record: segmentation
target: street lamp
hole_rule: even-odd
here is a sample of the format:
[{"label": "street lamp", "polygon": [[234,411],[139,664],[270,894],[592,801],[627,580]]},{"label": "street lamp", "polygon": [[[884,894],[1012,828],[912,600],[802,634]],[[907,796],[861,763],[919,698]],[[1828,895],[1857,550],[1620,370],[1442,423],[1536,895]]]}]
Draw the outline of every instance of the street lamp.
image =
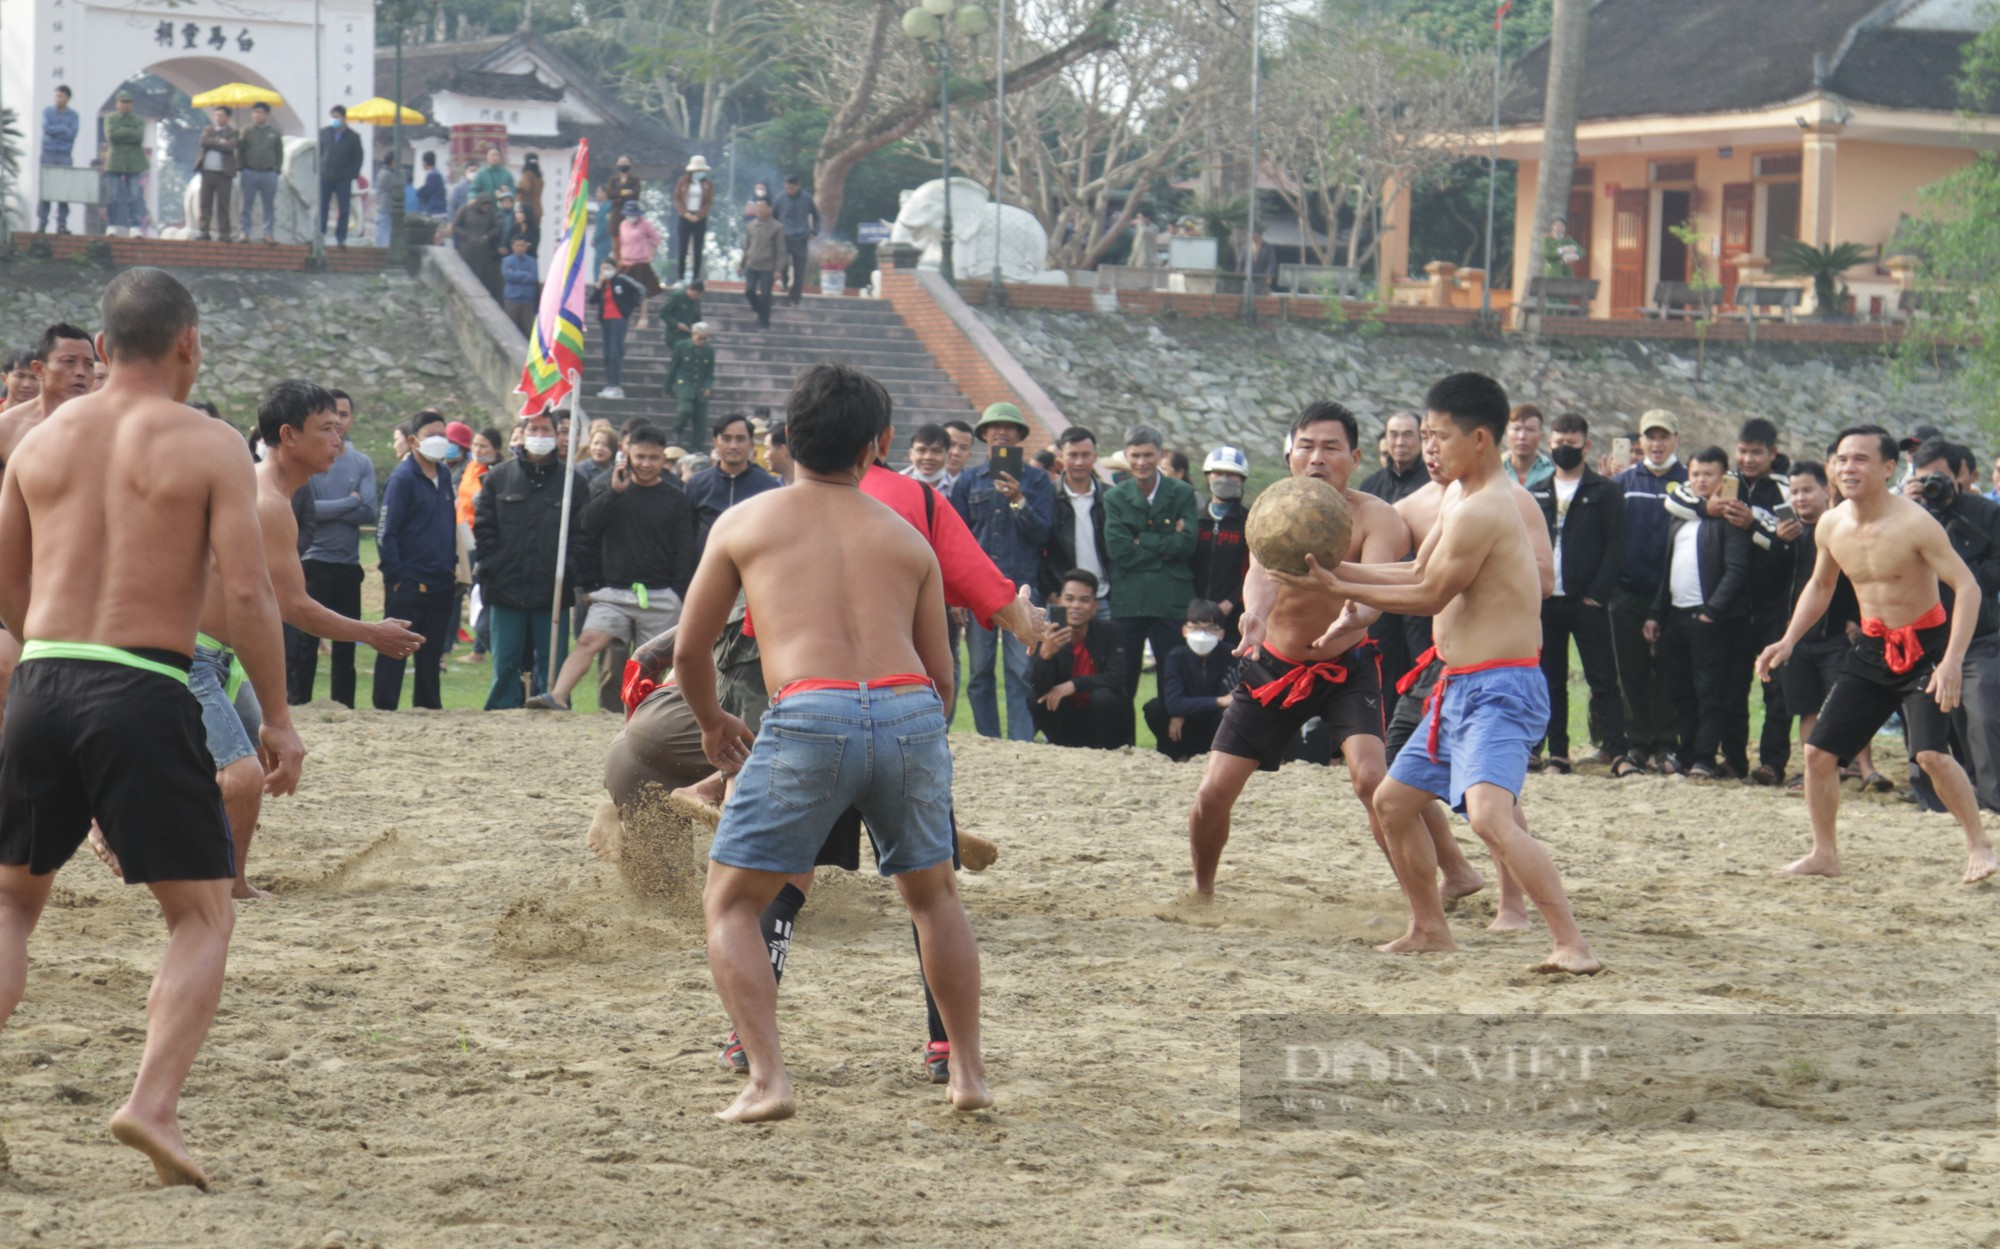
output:
[{"label": "street lamp", "polygon": [[987,33],[990,23],[986,11],[977,4],[961,4],[956,0],[922,0],[921,4],[906,11],[901,23],[905,34],[919,42],[935,47],[939,67],[942,144],[941,159],[944,195],[941,271],[947,282],[955,281],[951,200],[950,115],[949,76],[950,70],[949,33],[944,19],[950,18],[960,33],[973,38]]}]

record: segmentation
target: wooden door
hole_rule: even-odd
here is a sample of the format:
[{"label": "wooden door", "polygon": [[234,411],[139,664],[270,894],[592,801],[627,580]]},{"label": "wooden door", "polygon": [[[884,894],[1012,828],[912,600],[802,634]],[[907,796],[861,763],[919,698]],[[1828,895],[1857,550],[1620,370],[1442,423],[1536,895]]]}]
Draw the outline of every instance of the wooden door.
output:
[{"label": "wooden door", "polygon": [[1572,191],[1566,216],[1568,232],[1583,250],[1584,256],[1580,263],[1570,266],[1573,276],[1581,278],[1589,276],[1593,268],[1593,250],[1592,219],[1594,199],[1592,186],[1576,186]]},{"label": "wooden door", "polygon": [[1723,189],[1720,233],[1719,237],[1721,278],[1724,290],[1723,298],[1726,303],[1734,303],[1734,293],[1739,280],[1735,258],[1751,251],[1752,239],[1751,231],[1754,200],[1754,183],[1727,183]]},{"label": "wooden door", "polygon": [[1648,190],[1640,189],[1620,189],[1614,201],[1611,278],[1611,312],[1614,317],[1637,318],[1646,302],[1645,277],[1647,249]]}]

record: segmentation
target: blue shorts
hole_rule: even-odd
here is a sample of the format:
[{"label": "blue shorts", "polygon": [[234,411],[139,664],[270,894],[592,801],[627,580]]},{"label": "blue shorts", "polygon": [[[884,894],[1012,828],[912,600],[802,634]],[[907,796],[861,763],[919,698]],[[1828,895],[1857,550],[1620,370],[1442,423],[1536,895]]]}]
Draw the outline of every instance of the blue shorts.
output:
[{"label": "blue shorts", "polygon": [[208,749],[218,773],[238,760],[256,755],[256,746],[246,726],[245,720],[227,694],[231,659],[230,652],[196,646],[189,676],[189,688],[199,702]]},{"label": "blue shorts", "polygon": [[766,710],[750,756],[723,811],[710,852],[713,861],[744,869],[791,874],[810,871],[835,822],[849,807],[859,807],[875,842],[880,875],[893,876],[952,861],[951,792],[952,766],[941,702],[928,687],[885,690],[815,690],[788,695]]},{"label": "blue shorts", "polygon": [[[1525,782],[1531,750],[1546,736],[1549,716],[1547,682],[1537,667],[1492,669],[1448,678],[1441,708],[1428,710],[1389,770],[1390,779],[1444,798],[1454,810],[1464,811],[1464,792],[1475,784],[1490,783],[1518,797]],[[1427,746],[1434,716],[1442,710],[1436,763],[1431,760]]]}]

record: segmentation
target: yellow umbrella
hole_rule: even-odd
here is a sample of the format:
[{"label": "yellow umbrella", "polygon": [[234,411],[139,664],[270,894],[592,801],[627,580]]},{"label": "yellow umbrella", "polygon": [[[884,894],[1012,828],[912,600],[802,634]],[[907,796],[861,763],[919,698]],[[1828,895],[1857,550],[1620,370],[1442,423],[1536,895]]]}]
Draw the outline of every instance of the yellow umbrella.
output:
[{"label": "yellow umbrella", "polygon": [[[349,107],[346,114],[347,120],[354,123],[387,126],[396,124],[398,105],[382,97],[375,97],[354,106]],[[407,106],[401,106],[401,122],[405,125],[423,125],[427,119],[422,113]]]},{"label": "yellow umbrella", "polygon": [[236,110],[261,103],[276,107],[284,105],[284,99],[278,92],[246,83],[237,82],[228,84],[192,97],[193,107],[204,109],[226,106]]}]

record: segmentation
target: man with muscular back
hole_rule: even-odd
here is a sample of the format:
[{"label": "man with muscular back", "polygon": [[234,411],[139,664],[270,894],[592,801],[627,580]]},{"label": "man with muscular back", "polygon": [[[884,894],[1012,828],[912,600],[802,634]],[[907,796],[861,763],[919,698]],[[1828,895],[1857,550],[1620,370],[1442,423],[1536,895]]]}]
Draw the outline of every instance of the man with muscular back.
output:
[{"label": "man with muscular back", "polygon": [[25,989],[28,942],[60,868],[83,842],[93,818],[101,824],[129,883],[147,883],[162,908],[171,937],[148,997],[148,1032],[132,1095],[110,1118],[113,1137],[149,1156],[162,1184],[207,1187],[207,1177],[187,1152],[176,1114],[182,1084],[218,1007],[233,917],[234,854],[187,673],[211,567],[223,586],[227,618],[253,685],[270,711],[260,733],[269,794],[295,790],[304,753],[285,706],[282,640],[255,507],[256,483],[236,432],[186,406],[202,357],[197,308],[184,287],[161,269],[136,268],[118,275],[105,290],[99,344],[113,368],[105,389],[71,401],[19,441],[0,489],[0,622],[25,643],[0,744],[0,1026],[11,1016]]}]

